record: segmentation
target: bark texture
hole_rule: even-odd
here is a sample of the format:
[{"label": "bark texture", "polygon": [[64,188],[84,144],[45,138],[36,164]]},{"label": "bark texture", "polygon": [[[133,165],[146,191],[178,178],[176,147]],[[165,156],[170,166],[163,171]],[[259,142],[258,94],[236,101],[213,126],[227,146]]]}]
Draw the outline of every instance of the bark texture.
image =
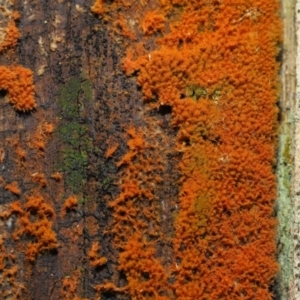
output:
[{"label": "bark texture", "polygon": [[[14,284],[4,278],[2,286],[3,299],[92,299],[96,296],[94,286],[113,277],[116,285],[123,285],[125,280],[117,271],[116,251],[112,244],[112,236],[103,232],[111,220],[111,210],[106,203],[117,197],[120,173],[115,165],[126,152],[128,137],[127,130],[130,125],[143,127],[143,119],[145,115],[155,115],[158,123],[167,125],[168,111],[141,111],[142,97],[134,79],[128,77],[121,71],[120,58],[124,56],[123,40],[110,34],[105,24],[89,11],[94,1],[80,1],[45,1],[17,1],[12,8],[20,13],[20,18],[17,24],[22,37],[16,47],[8,50],[0,58],[0,62],[3,66],[19,64],[34,71],[34,78],[37,104],[36,109],[28,113],[16,112],[8,101],[7,93],[3,91],[0,96],[1,100],[0,132],[1,136],[1,175],[4,179],[0,193],[2,213],[6,213],[10,204],[17,201],[25,205],[27,197],[33,194],[40,194],[54,211],[51,218],[52,228],[56,235],[58,246],[38,252],[30,262],[26,258],[26,250],[29,243],[34,243],[38,237],[27,232],[15,239],[11,238],[14,226],[18,226],[16,217],[12,215],[0,224],[5,234],[3,251],[11,251],[15,256],[5,268],[11,270],[12,264],[17,267],[16,272],[12,275]],[[170,172],[164,175],[165,185],[157,192],[164,195],[164,207],[160,210],[164,220],[162,229],[167,235],[172,232],[170,207],[177,189],[175,183],[178,178],[174,169],[176,156],[171,150],[168,156],[167,165]],[[89,257],[89,252],[96,240],[102,244],[97,255],[108,258],[108,264],[92,266]],[[5,188],[8,183],[17,181],[20,191],[19,195]],[[166,128],[170,143],[174,142],[175,130]],[[165,252],[164,260],[169,261],[168,245],[160,245],[160,249]],[[100,299],[116,299],[118,294],[107,292]],[[36,218],[36,210],[32,211],[27,206],[24,210],[24,215],[29,211],[31,220]],[[78,204],[66,203],[67,198],[76,194]],[[116,152],[108,156],[107,150],[117,144]],[[41,127],[53,124],[48,133]],[[24,157],[20,157],[18,150],[24,151]],[[12,7],[9,1],[3,5]],[[118,299],[127,298],[120,295]]]}]

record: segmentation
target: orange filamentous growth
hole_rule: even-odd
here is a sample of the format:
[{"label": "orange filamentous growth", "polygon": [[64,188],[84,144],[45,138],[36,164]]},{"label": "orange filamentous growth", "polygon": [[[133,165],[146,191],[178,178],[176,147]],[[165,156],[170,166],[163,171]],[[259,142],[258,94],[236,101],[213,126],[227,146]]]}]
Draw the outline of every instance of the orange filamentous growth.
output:
[{"label": "orange filamentous growth", "polygon": [[[160,221],[155,212],[159,204],[155,195],[155,186],[161,182],[159,175],[163,168],[161,158],[154,148],[156,148],[155,144],[146,141],[146,134],[139,129],[130,126],[127,131],[130,138],[127,143],[128,151],[116,165],[123,169],[122,183],[120,187],[121,192],[119,196],[108,204],[113,210],[113,222],[111,231],[114,235],[114,244],[117,249],[121,249],[119,260],[119,270],[126,274],[127,284],[121,288],[116,287],[114,284],[108,283],[101,284],[96,287],[97,292],[113,290],[116,292],[123,292],[128,294],[134,298],[143,299],[155,297],[155,299],[170,299],[166,296],[159,296],[162,294],[169,295],[170,291],[167,282],[167,277],[161,260],[155,256],[157,255],[155,244],[159,239],[160,233],[160,229],[158,225]],[[148,226],[152,228],[148,233]]]},{"label": "orange filamentous growth", "polygon": [[127,51],[127,55],[126,56],[123,60],[122,62],[123,64],[123,68],[126,74],[127,75],[131,75],[135,72],[140,69],[140,63],[133,59],[134,57],[133,51]]},{"label": "orange filamentous growth", "polygon": [[[276,221],[272,213],[276,196],[276,178],[273,168],[276,159],[278,78],[278,65],[276,58],[280,36],[279,0],[217,1],[161,0],[161,10],[165,16],[170,16],[169,23],[161,29],[163,38],[151,40],[156,46],[146,54],[137,54],[139,45],[132,43],[123,62],[124,71],[129,75],[138,74],[137,83],[142,89],[145,102],[148,107],[156,109],[166,105],[172,108],[171,125],[177,128],[176,150],[182,154],[178,165],[180,170],[178,212],[174,221],[174,237],[171,243],[174,259],[174,266],[164,268],[155,258],[153,241],[149,237],[150,233],[147,224],[154,223],[154,214],[148,219],[138,218],[141,214],[138,203],[150,204],[151,212],[155,209],[155,195],[149,184],[153,178],[148,176],[145,166],[151,165],[145,160],[148,137],[129,129],[131,138],[127,144],[129,150],[116,165],[124,170],[119,196],[109,204],[113,209],[113,227],[111,231],[120,246],[119,267],[125,274],[129,284],[123,288],[132,298],[147,299],[157,299],[162,295],[168,295],[168,299],[207,299],[211,300],[272,299],[272,294],[269,289],[277,273],[275,232]],[[121,1],[116,1],[119,5],[118,16],[127,17],[127,10]],[[141,4],[135,8],[136,17],[143,10],[152,9]],[[138,32],[135,36],[147,35],[147,26],[142,32]],[[151,38],[148,34],[142,41],[148,43]],[[146,186],[149,195],[145,197],[145,190]]]},{"label": "orange filamentous growth", "polygon": [[4,18],[8,20],[7,25],[6,27],[2,29],[1,27],[0,32],[0,53],[4,52],[5,51],[10,48],[14,47],[17,43],[17,42],[20,37],[21,36],[19,31],[16,26],[15,21],[19,18],[19,14],[16,12],[11,13],[7,12],[4,13]]},{"label": "orange filamentous growth", "polygon": [[36,103],[34,98],[34,94],[33,75],[31,70],[25,68],[20,66],[14,67],[8,67],[0,66],[0,90],[5,90],[8,94],[9,101],[13,106],[15,110],[24,112],[32,110],[36,107]]},{"label": "orange filamentous growth", "polygon": [[41,151],[43,154],[43,152],[45,149],[46,144],[44,136],[38,133],[36,133],[33,137],[31,142],[31,146],[36,149]]},{"label": "orange filamentous growth", "polygon": [[[136,4],[137,3],[131,2],[133,1],[123,0],[110,1],[102,0],[95,0],[94,4],[91,8],[91,11],[95,14],[97,14],[101,16],[106,17],[105,13],[112,11],[117,12],[120,6],[122,6],[128,8],[129,8]],[[142,2],[144,0],[140,1]]]},{"label": "orange filamentous growth", "polygon": [[98,15],[105,13],[106,11],[105,6],[103,2],[103,0],[96,0],[94,4],[91,8],[91,11],[96,14],[100,14]]},{"label": "orange filamentous growth", "polygon": [[0,48],[0,53],[8,49],[9,48],[14,47],[17,43],[18,39],[20,38],[20,34],[19,31],[15,25],[15,23],[13,20],[9,25],[5,31],[6,31],[5,38],[3,42],[1,43]]},{"label": "orange filamentous growth", "polygon": [[[24,291],[25,289],[23,285],[17,280],[19,273],[19,268],[16,264],[16,255],[13,253],[15,249],[10,248],[10,249],[6,247],[5,243],[8,239],[5,233],[2,232],[0,240],[0,270],[1,276],[0,281],[1,295],[3,299],[7,299],[12,295],[14,295],[15,299],[22,299],[22,295],[24,295]],[[3,214],[3,210],[2,212],[1,214]]]},{"label": "orange filamentous growth", "polygon": [[73,272],[72,272],[71,276],[65,276],[62,281],[61,298],[61,299],[70,300],[88,300],[87,298],[83,298],[78,296],[77,294],[77,290],[80,282],[80,279],[82,275],[80,269],[77,269]]},{"label": "orange filamentous growth", "polygon": [[19,195],[20,195],[20,191],[21,192],[19,188],[18,183],[15,181],[11,183],[6,185],[5,188],[7,190],[8,190],[14,194]]},{"label": "orange filamentous growth", "polygon": [[18,158],[18,160],[22,162],[26,160],[26,151],[20,147],[18,146],[15,151]]},{"label": "orange filamentous growth", "polygon": [[52,123],[47,122],[49,123],[44,123],[42,127],[42,129],[45,135],[49,135],[53,133],[54,131],[54,124]]},{"label": "orange filamentous growth", "polygon": [[161,31],[164,29],[165,25],[165,18],[162,14],[157,11],[150,11],[145,14],[144,18],[141,23],[141,27],[143,31],[144,34],[149,35],[156,33],[157,31]]},{"label": "orange filamentous growth", "polygon": [[99,243],[98,242],[94,242],[93,241],[92,246],[88,253],[88,257],[90,261],[91,266],[95,267],[99,267],[106,264],[107,262],[107,258],[105,257],[99,257],[100,247]]},{"label": "orange filamentous growth", "polygon": [[29,144],[30,147],[39,150],[40,154],[44,155],[44,151],[48,140],[52,134],[54,130],[54,125],[51,123],[44,123],[40,125],[37,128],[35,132],[30,139]]},{"label": "orange filamentous growth", "polygon": [[128,143],[128,144],[130,151],[126,154],[123,157],[117,164],[117,166],[125,165],[131,162],[138,152],[144,148],[145,144],[143,137],[141,134],[136,132],[134,128],[130,128],[128,131],[131,136],[132,137]]},{"label": "orange filamentous growth", "polygon": [[32,180],[37,183],[38,183],[40,187],[45,187],[47,185],[47,181],[44,174],[42,173],[38,173],[37,171],[35,174],[34,172],[31,176]]},{"label": "orange filamentous growth", "polygon": [[121,34],[125,37],[131,40],[135,40],[136,38],[134,34],[130,28],[125,18],[121,17],[115,22],[117,24],[115,25],[121,29]]},{"label": "orange filamentous growth", "polygon": [[7,217],[12,214],[16,214],[18,218],[17,217],[16,229],[13,234],[13,238],[16,240],[23,236],[30,236],[35,240],[27,243],[26,258],[30,261],[34,261],[37,255],[41,252],[47,250],[51,250],[56,249],[58,245],[55,232],[52,229],[52,220],[54,219],[55,215],[53,208],[46,202],[42,196],[37,194],[33,194],[27,198],[27,202],[23,205],[19,202],[15,202],[11,204],[10,213]]},{"label": "orange filamentous growth", "polygon": [[51,173],[51,178],[59,182],[60,181],[64,178],[63,177],[61,173],[57,172],[56,172],[52,174]]},{"label": "orange filamentous growth", "polygon": [[119,146],[118,144],[113,144],[115,145],[110,146],[107,150],[105,154],[105,157],[108,158],[109,158],[115,153]]},{"label": "orange filamentous growth", "polygon": [[161,293],[165,293],[168,288],[166,283],[167,277],[165,270],[160,260],[155,258],[155,248],[150,243],[143,239],[141,235],[137,233],[129,238],[124,250],[120,255],[120,270],[127,274],[128,285],[125,287],[133,298],[146,299],[148,294],[151,299],[157,299],[166,300],[171,298],[165,296],[160,296]]},{"label": "orange filamentous growth", "polygon": [[78,204],[78,200],[77,196],[73,195],[71,196],[66,199],[64,204],[62,208],[62,214],[64,215],[68,212],[76,209],[76,208]]}]

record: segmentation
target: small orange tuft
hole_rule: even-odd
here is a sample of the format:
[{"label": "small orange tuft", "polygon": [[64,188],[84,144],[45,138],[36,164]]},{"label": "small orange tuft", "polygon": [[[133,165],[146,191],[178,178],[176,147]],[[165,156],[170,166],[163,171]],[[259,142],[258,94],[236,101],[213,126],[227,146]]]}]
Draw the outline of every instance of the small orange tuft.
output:
[{"label": "small orange tuft", "polygon": [[43,126],[43,130],[45,134],[52,134],[54,130],[54,124],[50,123],[44,123]]},{"label": "small orange tuft", "polygon": [[18,201],[14,201],[16,202],[12,202],[10,205],[10,213],[17,213],[19,214],[23,212],[23,209],[21,203]]},{"label": "small orange tuft", "polygon": [[105,292],[109,291],[120,292],[124,290],[124,288],[119,288],[114,284],[110,282],[104,281],[104,283],[102,284],[97,285],[93,288],[98,292],[96,293],[101,293],[103,291],[107,291]]},{"label": "small orange tuft", "polygon": [[46,144],[43,136],[41,135],[36,134],[32,141],[32,146],[37,149],[41,151],[44,151]]},{"label": "small orange tuft", "polygon": [[14,12],[9,16],[11,20],[8,22],[8,26],[4,29],[4,33],[5,35],[4,39],[0,45],[0,53],[1,53],[13,47],[17,44],[17,42],[21,35],[15,24],[15,20],[19,19],[20,16],[18,12]]},{"label": "small orange tuft", "polygon": [[43,151],[44,152],[46,145],[50,135],[53,133],[54,129],[54,125],[51,123],[44,123],[40,125],[39,125],[36,130],[35,132],[30,139],[29,143],[29,147],[34,148],[42,152],[42,155],[44,154]]},{"label": "small orange tuft", "polygon": [[40,187],[45,187],[47,184],[47,182],[44,174],[40,173],[33,173],[31,176],[32,180],[40,185]]},{"label": "small orange tuft", "polygon": [[107,11],[104,5],[103,0],[96,0],[94,4],[91,8],[92,13],[100,15],[106,12]]},{"label": "small orange tuft", "polygon": [[19,147],[17,147],[15,151],[16,151],[17,157],[20,159],[18,160],[25,161],[26,159],[26,151]]},{"label": "small orange tuft", "polygon": [[11,267],[4,272],[3,274],[6,278],[6,276],[10,277],[14,277],[16,274],[18,270],[18,267],[17,266],[13,266]]},{"label": "small orange tuft", "polygon": [[52,221],[55,215],[54,210],[51,205],[47,203],[41,195],[33,194],[25,199],[28,201],[23,205],[18,201],[11,203],[9,212],[6,216],[7,219],[13,214],[17,216],[16,223],[16,227],[12,235],[13,240],[19,240],[23,236],[28,236],[32,237],[31,242],[27,243],[26,258],[30,261],[34,261],[37,255],[42,251],[56,249],[58,245],[55,232],[52,229],[53,222]]},{"label": "small orange tuft", "polygon": [[82,298],[77,295],[80,282],[81,275],[81,271],[79,268],[74,271],[73,270],[72,274],[65,276],[62,280],[62,287],[61,292],[60,299],[73,300],[89,300],[86,298]]},{"label": "small orange tuft", "polygon": [[6,185],[5,188],[5,189],[10,191],[11,192],[16,195],[20,195],[20,191],[21,192],[19,188],[18,183],[15,181],[14,181],[11,183]]},{"label": "small orange tuft", "polygon": [[66,199],[62,209],[62,215],[65,215],[66,213],[76,209],[76,208],[78,204],[78,200],[77,196],[73,195],[71,196],[70,196]]},{"label": "small orange tuft", "polygon": [[119,146],[119,144],[114,144],[114,145],[108,148],[105,154],[105,156],[106,158],[110,158],[115,152],[118,148]]},{"label": "small orange tuft", "polygon": [[5,157],[5,153],[4,148],[1,147],[0,150],[0,163],[2,163],[3,162]]},{"label": "small orange tuft", "polygon": [[141,24],[141,27],[145,35],[151,35],[159,31],[161,31],[164,29],[165,25],[165,18],[162,14],[157,11],[150,11],[146,13],[143,20]]},{"label": "small orange tuft", "polygon": [[51,175],[51,178],[57,181],[58,182],[62,180],[63,178],[62,174],[58,172],[54,173]]},{"label": "small orange tuft", "polygon": [[13,67],[8,67],[0,66],[0,90],[6,90],[8,93],[8,97],[10,102],[13,106],[15,110],[20,111],[26,112],[31,110],[36,107],[36,103],[34,98],[34,94],[33,75],[32,71],[23,67],[19,66]]},{"label": "small orange tuft", "polygon": [[98,242],[93,242],[92,247],[89,251],[88,253],[88,257],[90,261],[91,266],[95,267],[99,267],[107,263],[107,258],[105,257],[99,257],[100,246]]},{"label": "small orange tuft", "polygon": [[131,31],[125,18],[121,16],[115,23],[116,26],[120,27],[121,31],[121,34],[124,36],[122,37],[129,38],[130,40],[134,40],[136,39],[135,34]]},{"label": "small orange tuft", "polygon": [[[140,69],[141,60],[143,60],[143,56],[141,59],[137,59],[135,58],[136,54],[136,48],[134,51],[132,48],[128,48],[130,49],[127,49],[125,58],[122,60],[122,64],[124,72],[129,76],[129,75],[133,75],[134,73]],[[137,49],[140,50],[142,49]]]}]

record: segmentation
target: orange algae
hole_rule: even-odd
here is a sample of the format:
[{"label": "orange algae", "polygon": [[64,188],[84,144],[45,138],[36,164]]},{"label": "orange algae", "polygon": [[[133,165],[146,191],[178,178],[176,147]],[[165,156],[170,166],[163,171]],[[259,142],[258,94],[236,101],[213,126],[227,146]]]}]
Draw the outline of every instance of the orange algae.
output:
[{"label": "orange algae", "polygon": [[16,195],[20,195],[21,191],[20,190],[17,182],[15,181],[11,182],[11,183],[6,185],[5,188],[5,189],[10,191],[11,192]]},{"label": "orange algae", "polygon": [[1,147],[0,150],[0,163],[3,163],[5,156],[5,152],[4,148]]},{"label": "orange algae", "polygon": [[105,14],[106,13],[112,10],[116,11],[115,12],[119,9],[120,5],[128,8],[133,6],[134,4],[132,1],[128,0],[107,1],[105,1],[107,0],[95,0],[95,1],[92,7],[91,6],[91,11],[95,14],[97,14],[103,17],[106,17]]},{"label": "orange algae", "polygon": [[66,199],[62,208],[62,214],[64,215],[68,212],[76,209],[76,208],[78,204],[78,200],[77,196],[73,195],[71,196],[70,196]]},{"label": "orange algae", "polygon": [[117,143],[113,145],[108,148],[105,154],[106,159],[107,158],[110,158],[116,151],[118,149],[119,145]]},{"label": "orange algae", "polygon": [[17,42],[20,37],[21,36],[19,31],[16,26],[15,21],[20,18],[19,17],[19,13],[17,12],[4,12],[5,18],[9,20],[7,25],[4,29],[3,31],[4,36],[2,41],[0,43],[0,53],[1,53],[13,47],[17,44]]},{"label": "orange algae", "polygon": [[24,166],[24,165],[26,158],[27,154],[25,150],[20,146],[20,137],[18,136],[15,136],[7,138],[6,142],[13,146],[15,151],[16,156],[15,160],[18,165]]},{"label": "orange algae", "polygon": [[45,187],[47,185],[47,181],[44,174],[42,173],[40,173],[36,172],[31,175],[32,181],[38,183],[39,186],[41,187]]},{"label": "orange algae", "polygon": [[5,90],[8,94],[9,101],[13,106],[15,110],[24,112],[29,111],[35,108],[36,104],[34,97],[33,75],[32,71],[23,67],[19,66],[11,67],[13,66],[5,67],[0,65],[0,90]]},{"label": "orange algae", "polygon": [[62,283],[61,295],[62,299],[71,300],[89,300],[86,298],[82,298],[77,295],[77,291],[78,287],[80,281],[79,278],[81,275],[80,270],[78,269],[74,271],[71,276],[65,276],[65,278],[63,278]]},{"label": "orange algae", "polygon": [[[33,75],[32,71],[21,66],[0,66],[0,90],[5,90],[8,94],[9,101],[13,106],[15,110],[20,111],[26,112],[32,110],[36,105],[34,95]],[[0,53],[1,53],[16,45],[19,38],[20,34],[14,22],[19,18],[19,13],[11,11],[7,7],[1,6],[1,23],[5,20],[7,21],[7,25],[1,30],[0,35],[0,49]]]},{"label": "orange algae", "polygon": [[101,248],[98,242],[94,242],[93,241],[92,246],[88,253],[88,256],[91,266],[95,267],[99,267],[105,265],[107,262],[107,258],[102,256],[103,257],[99,257],[99,253]]},{"label": "orange algae", "polygon": [[63,177],[61,173],[57,172],[56,172],[52,174],[51,173],[51,178],[59,182],[60,181],[62,181]]},{"label": "orange algae", "polygon": [[17,146],[15,151],[19,161],[21,161],[21,162],[26,160],[26,151],[20,147],[18,146]]},{"label": "orange algae", "polygon": [[115,26],[120,28],[121,32],[122,35],[127,38],[131,40],[136,40],[136,37],[133,32],[130,28],[126,20],[122,16],[115,22]]},{"label": "orange algae", "polygon": [[37,129],[30,139],[29,143],[29,147],[34,148],[40,151],[40,153],[44,154],[44,152],[47,142],[49,138],[52,134],[54,130],[54,125],[51,123],[47,123],[47,122],[39,125]]},{"label": "orange algae", "polygon": [[47,135],[47,134],[49,135],[53,133],[54,131],[54,124],[52,123],[47,122],[43,124],[42,125],[42,129],[44,134]]},{"label": "orange algae", "polygon": [[[126,276],[128,283],[122,290],[139,299],[157,299],[166,295],[168,299],[272,299],[272,294],[269,290],[277,271],[275,233],[276,221],[273,216],[274,203],[276,196],[276,180],[273,168],[276,156],[278,77],[278,66],[276,59],[280,37],[279,0],[231,1],[173,1],[161,0],[160,4],[164,15],[174,16],[174,21],[168,23],[169,32],[161,26],[163,37],[155,40],[157,46],[144,55],[137,55],[133,44],[123,61],[124,70],[128,76],[138,72],[137,82],[141,86],[145,102],[151,109],[167,105],[172,108],[172,126],[179,128],[176,149],[183,154],[179,165],[181,176],[179,183],[179,210],[174,223],[175,233],[172,242],[175,264],[171,267],[166,267],[155,258],[155,246],[149,237],[148,223],[155,222],[155,214],[149,219],[136,219],[141,210],[135,203],[145,198],[154,199],[152,188],[142,190],[141,186],[148,186],[150,178],[145,175],[146,171],[138,166],[144,155],[146,140],[141,133],[132,132],[128,144],[129,152],[116,164],[124,169],[120,195],[111,204],[114,218],[112,231],[115,235],[115,243],[120,247],[119,268]],[[97,13],[101,14],[111,8],[111,16],[119,4],[118,14],[126,18],[127,7],[119,0],[112,6],[101,1],[102,8]],[[99,286],[100,290],[113,287],[106,283]],[[142,4],[135,8],[137,16],[144,7]],[[156,207],[150,205],[152,212]]]},{"label": "orange algae", "polygon": [[21,299],[25,289],[24,286],[17,281],[17,277],[19,269],[16,265],[16,256],[13,249],[7,249],[5,246],[5,241],[8,239],[5,233],[2,233],[0,241],[0,280],[1,296],[5,298],[7,297],[11,297],[12,293],[14,295],[14,299]]},{"label": "orange algae", "polygon": [[[167,276],[164,272],[163,265],[159,258],[156,258],[156,243],[161,235],[161,230],[159,224],[160,220],[156,212],[159,206],[156,196],[154,192],[156,184],[160,182],[159,172],[161,172],[162,164],[161,159],[153,150],[156,145],[147,142],[144,133],[132,126],[127,130],[130,138],[127,144],[128,148],[128,152],[117,164],[122,170],[123,175],[121,181],[120,186],[121,194],[108,204],[113,210],[113,215],[114,219],[110,232],[114,234],[114,244],[116,248],[120,250],[119,265],[119,271],[126,274],[127,284],[121,288],[112,283],[105,282],[94,287],[99,295],[103,291],[107,291],[112,290],[116,292],[128,294],[134,298],[143,299],[146,297],[156,297],[160,300],[161,294],[171,292],[166,289],[167,283]],[[148,233],[148,227],[152,229]],[[162,299],[169,299],[166,296]]]},{"label": "orange algae", "polygon": [[159,31],[161,31],[164,29],[165,25],[165,18],[162,14],[157,11],[150,11],[146,13],[143,20],[142,19],[141,26],[142,30],[145,35],[151,35]]},{"label": "orange algae", "polygon": [[20,202],[13,202],[10,206],[10,210],[5,217],[7,218],[14,214],[17,215],[16,228],[12,236],[14,240],[19,240],[21,237],[30,236],[33,240],[27,242],[26,258],[33,263],[38,254],[46,250],[55,250],[58,246],[55,233],[52,229],[53,220],[55,216],[53,208],[44,199],[41,195],[33,193],[30,197],[29,195],[25,204],[21,204]]},{"label": "orange algae", "polygon": [[91,11],[96,14],[102,14],[106,12],[105,5],[104,6],[104,1],[102,0],[96,0],[94,4],[91,8]]},{"label": "orange algae", "polygon": [[156,252],[155,247],[144,238],[137,233],[128,239],[128,241],[121,254],[119,259],[120,267],[120,271],[123,271],[127,276],[128,283],[126,289],[132,297],[136,297],[138,299],[144,299],[151,298],[165,300],[170,299],[170,291],[168,297],[164,297],[159,295],[168,291],[167,275],[160,260],[155,258],[155,254]]}]

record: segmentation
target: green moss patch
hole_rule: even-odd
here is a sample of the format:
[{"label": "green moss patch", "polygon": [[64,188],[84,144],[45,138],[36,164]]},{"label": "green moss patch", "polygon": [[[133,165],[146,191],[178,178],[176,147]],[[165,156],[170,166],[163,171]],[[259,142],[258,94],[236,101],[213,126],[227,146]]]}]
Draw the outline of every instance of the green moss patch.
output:
[{"label": "green moss patch", "polygon": [[93,143],[89,133],[89,128],[81,114],[85,109],[85,101],[92,101],[92,94],[90,82],[82,78],[73,77],[60,88],[58,101],[61,111],[61,116],[58,131],[61,142],[61,151],[62,153],[59,168],[64,173],[65,181],[68,191],[77,194],[82,192],[87,178],[87,171],[89,160],[89,154],[93,147]]}]

